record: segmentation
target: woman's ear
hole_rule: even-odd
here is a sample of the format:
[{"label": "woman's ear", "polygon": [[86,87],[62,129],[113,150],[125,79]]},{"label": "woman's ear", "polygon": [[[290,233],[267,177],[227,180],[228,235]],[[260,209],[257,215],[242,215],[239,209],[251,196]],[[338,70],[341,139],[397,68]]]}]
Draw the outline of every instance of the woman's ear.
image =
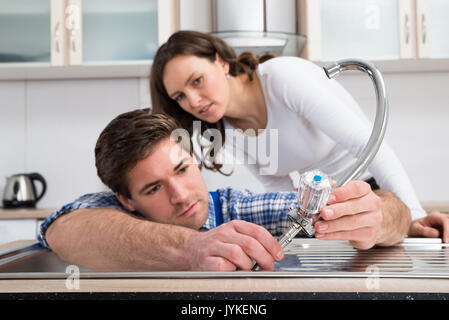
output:
[{"label": "woman's ear", "polygon": [[135,207],[134,207],[132,199],[130,199],[116,192],[115,194],[117,198],[124,207],[128,210],[132,212],[136,211]]},{"label": "woman's ear", "polygon": [[217,51],[216,56],[216,61],[224,70],[226,75],[227,74],[229,73],[229,63],[222,58]]}]

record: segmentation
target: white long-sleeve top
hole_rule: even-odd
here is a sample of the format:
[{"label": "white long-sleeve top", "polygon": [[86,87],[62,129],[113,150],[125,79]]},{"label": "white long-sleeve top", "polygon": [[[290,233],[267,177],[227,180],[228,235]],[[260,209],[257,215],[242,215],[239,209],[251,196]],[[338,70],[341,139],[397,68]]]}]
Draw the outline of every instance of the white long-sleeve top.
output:
[{"label": "white long-sleeve top", "polygon": [[[337,181],[362,152],[371,134],[372,124],[364,114],[355,100],[337,81],[328,79],[323,70],[309,61],[295,57],[280,57],[271,59],[260,65],[256,72],[261,84],[267,109],[267,127],[255,136],[235,130],[225,120],[226,136],[225,148],[233,154],[240,153],[244,155],[244,163],[263,183],[267,191],[279,191],[292,190],[293,186],[289,173],[295,171],[302,172],[314,169],[319,169]],[[413,220],[427,215],[419,202],[409,179],[401,163],[387,143],[383,141],[382,145],[365,174],[360,179],[374,177],[380,188],[393,192],[410,208]]]}]

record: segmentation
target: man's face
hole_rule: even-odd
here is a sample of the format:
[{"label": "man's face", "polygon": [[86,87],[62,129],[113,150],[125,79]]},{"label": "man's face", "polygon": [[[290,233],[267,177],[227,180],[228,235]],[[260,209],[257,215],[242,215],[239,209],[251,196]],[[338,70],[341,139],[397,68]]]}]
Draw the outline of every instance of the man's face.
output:
[{"label": "man's face", "polygon": [[127,175],[128,186],[131,196],[130,200],[123,196],[117,195],[122,204],[130,210],[136,210],[151,221],[163,223],[179,225],[195,229],[200,229],[208,217],[208,191],[197,164],[189,154],[174,142],[167,138],[156,145],[148,157],[138,162],[136,166],[129,171]]}]

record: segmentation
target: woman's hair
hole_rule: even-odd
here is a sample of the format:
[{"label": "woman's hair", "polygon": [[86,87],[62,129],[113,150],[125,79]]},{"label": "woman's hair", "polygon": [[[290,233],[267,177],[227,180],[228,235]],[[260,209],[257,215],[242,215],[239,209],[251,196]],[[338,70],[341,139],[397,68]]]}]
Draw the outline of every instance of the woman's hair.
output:
[{"label": "woman's hair", "polygon": [[97,141],[95,148],[95,162],[97,169],[97,173],[102,182],[113,191],[129,198],[131,198],[126,177],[127,173],[141,160],[145,159],[159,142],[170,137],[173,131],[179,128],[179,124],[175,120],[168,116],[163,114],[151,114],[150,109],[139,109],[133,111],[121,114],[111,121],[101,133]]},{"label": "woman's hair", "polygon": [[[188,131],[191,138],[193,135],[193,121],[200,120],[182,109],[177,102],[169,97],[163,83],[163,76],[164,68],[171,59],[181,55],[192,55],[201,58],[207,59],[211,62],[216,61],[216,53],[229,65],[229,74],[234,77],[243,74],[247,74],[250,80],[253,81],[253,75],[259,64],[275,56],[272,55],[265,55],[259,58],[252,52],[244,52],[237,58],[234,50],[222,40],[212,35],[199,32],[182,30],[171,35],[167,42],[160,47],[156,53],[153,62],[150,75],[150,83],[151,99],[154,113],[164,113],[169,115],[176,119],[180,124],[184,128]],[[201,122],[201,137],[205,131],[209,129],[217,129],[221,132],[222,140],[222,146],[225,142],[225,135],[223,119],[221,119],[216,123]],[[218,171],[225,174],[220,170],[223,165],[213,162],[211,166],[204,162],[203,164],[206,168],[214,171]]]}]

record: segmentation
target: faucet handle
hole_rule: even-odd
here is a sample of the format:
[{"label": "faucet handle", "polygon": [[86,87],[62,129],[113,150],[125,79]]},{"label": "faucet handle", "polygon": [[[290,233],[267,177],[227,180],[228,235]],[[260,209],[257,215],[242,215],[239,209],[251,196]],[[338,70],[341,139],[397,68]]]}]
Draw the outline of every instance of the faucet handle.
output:
[{"label": "faucet handle", "polygon": [[318,215],[327,202],[332,189],[330,177],[319,170],[312,170],[302,174],[300,178],[297,196],[301,215],[305,218],[310,219]]}]

